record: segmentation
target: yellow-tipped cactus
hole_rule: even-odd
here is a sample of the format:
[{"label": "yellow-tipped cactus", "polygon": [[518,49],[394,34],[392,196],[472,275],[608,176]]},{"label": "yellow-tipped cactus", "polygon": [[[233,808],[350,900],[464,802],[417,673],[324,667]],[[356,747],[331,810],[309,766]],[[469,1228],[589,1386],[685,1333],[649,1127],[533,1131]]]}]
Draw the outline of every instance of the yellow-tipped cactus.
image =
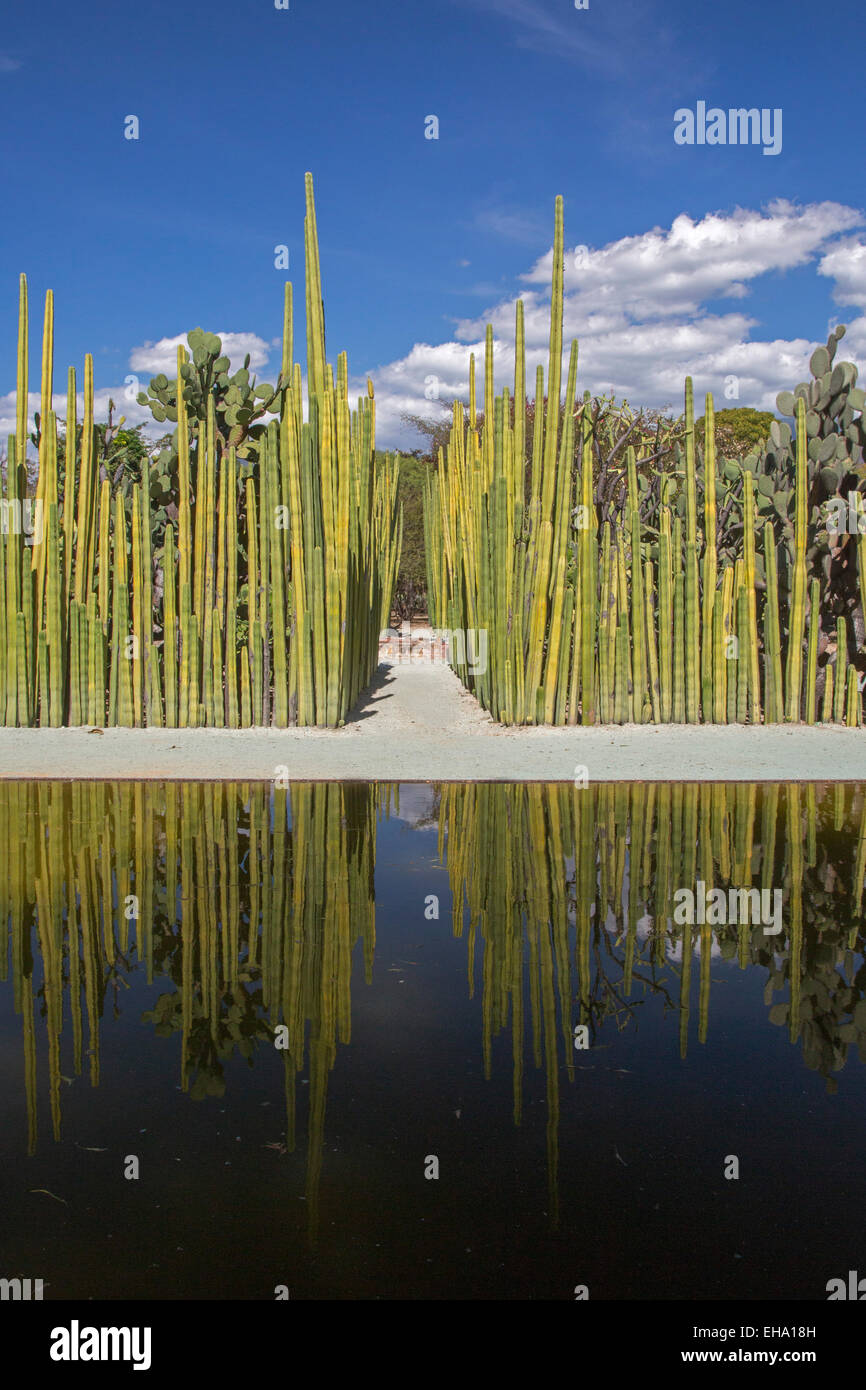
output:
[{"label": "yellow-tipped cactus", "polygon": [[[258,471],[241,482],[237,447],[218,436],[212,393],[203,420],[191,419],[186,386],[192,370],[186,348],[178,347],[175,391],[177,426],[177,526],[165,524],[161,559],[154,559],[148,473],[126,501],[114,481],[98,478],[92,358],[85,359],[83,424],[78,430],[74,371],[68,372],[65,473],[59,480],[53,388],[54,300],[47,292],[43,335],[38,479],[32,505],[38,525],[27,547],[19,524],[5,527],[0,542],[0,720],[8,724],[83,721],[125,725],[238,726],[242,723],[340,723],[377,668],[379,630],[389,615],[400,552],[396,459],[376,452],[373,389],[350,411],[348,363],[342,354],[335,377],[325,358],[324,315],[311,175],[305,189],[308,411],[303,421],[300,365],[293,362],[292,292],[285,287],[280,419],[269,426]],[[26,279],[20,278],[16,429],[6,484],[5,515],[18,520],[25,502],[29,331]],[[240,623],[247,625],[246,646],[239,641]]]},{"label": "yellow-tipped cactus", "polygon": [[[641,476],[641,462],[630,448],[625,455],[626,501],[610,501],[623,482],[603,459],[587,391],[582,408],[574,412],[577,343],[572,343],[565,402],[561,398],[564,229],[561,198],[556,201],[553,243],[548,371],[536,370],[534,426],[527,456],[524,417],[526,382],[523,304],[516,309],[514,393],[494,394],[492,328],[485,334],[484,417],[478,426],[474,353],[469,356],[469,411],[455,401],[450,437],[423,489],[430,617],[435,624],[466,632],[481,626],[489,637],[487,670],[473,671],[459,647],[452,663],[460,678],[495,718],[506,722],[571,724],[601,721],[752,722],[801,717],[808,526],[806,436],[803,402],[799,401],[793,581],[781,591],[776,573],[776,533],[765,529],[763,572],[754,547],[757,521],[769,501],[747,465],[733,491],[729,463],[720,471],[717,461],[713,398],[707,394],[702,452],[696,447],[692,381],[686,379],[684,449],[675,469]],[[727,557],[719,574],[718,499],[725,497],[724,519],[739,507],[743,536],[739,556]],[[845,672],[832,709],[847,720],[850,681]],[[866,536],[858,545],[861,602],[866,607]],[[820,583],[809,636],[817,635]],[[698,491],[703,495],[703,533],[698,522]],[[767,590],[759,629],[758,592]],[[810,681],[817,648],[810,648]],[[603,476],[593,476],[597,457]]]},{"label": "yellow-tipped cactus", "polygon": [[[68,372],[64,459],[60,469],[54,403],[54,297],[45,296],[36,488],[27,496],[29,329],[26,279],[20,280],[15,435],[11,440],[0,553],[0,719],[8,725],[80,723],[187,727],[340,724],[377,669],[379,629],[388,623],[403,542],[397,501],[398,460],[377,450],[373,386],[352,402],[346,354],[328,364],[312,177],[305,176],[307,400],[302,402],[302,370],[294,358],[292,289],[285,288],[281,368],[269,426],[246,438],[240,408],[223,437],[212,392],[204,405],[190,386],[205,333],[178,350],[171,409],[176,420],[176,525],[151,516],[151,477],[133,484],[99,476],[92,358],[85,358],[80,426],[75,370]],[[577,342],[572,341],[563,393],[564,226],[562,198],[555,205],[547,372],[537,366],[533,436],[528,440],[524,305],[516,304],[514,382],[496,395],[494,330],[486,331],[482,382],[470,355],[468,409],[455,402],[450,436],[423,488],[430,619],[455,633],[451,658],[461,679],[496,718],[507,723],[593,724],[599,721],[815,720],[821,582],[811,581],[807,651],[808,460],[804,401],[798,398],[793,554],[785,585],[776,577],[777,522],[764,525],[762,575],[754,528],[767,499],[746,469],[740,498],[717,469],[712,396],[707,396],[702,451],[696,445],[692,383],[686,380],[684,458],[659,475],[631,447],[622,458],[614,505],[588,392],[577,409]],[[838,721],[862,723],[849,620],[840,624],[822,714]],[[740,556],[719,558],[717,494],[743,510]],[[861,606],[866,606],[866,535],[856,543]],[[25,504],[35,512],[33,534],[25,539],[20,521]],[[760,628],[756,595],[765,589]]]},{"label": "yellow-tipped cactus", "polygon": [[798,396],[796,424],[797,430],[795,476],[795,505],[793,581],[788,628],[788,647],[786,677],[787,704],[786,717],[789,722],[799,722],[801,715],[803,654],[803,644],[805,625],[807,520],[807,440],[805,400]]}]

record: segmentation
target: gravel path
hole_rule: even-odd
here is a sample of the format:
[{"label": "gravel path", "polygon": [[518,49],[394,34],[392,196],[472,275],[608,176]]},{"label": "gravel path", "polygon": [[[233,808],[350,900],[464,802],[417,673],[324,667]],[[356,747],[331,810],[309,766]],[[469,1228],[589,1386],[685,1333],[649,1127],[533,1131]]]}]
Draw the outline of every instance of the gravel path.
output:
[{"label": "gravel path", "polygon": [[504,728],[488,717],[445,664],[381,664],[374,683],[340,730],[178,730],[0,729],[0,779],[270,780],[279,775],[294,780],[489,781],[572,781],[579,767],[590,781],[755,781],[866,780],[866,731],[832,726],[616,726],[590,729]]}]

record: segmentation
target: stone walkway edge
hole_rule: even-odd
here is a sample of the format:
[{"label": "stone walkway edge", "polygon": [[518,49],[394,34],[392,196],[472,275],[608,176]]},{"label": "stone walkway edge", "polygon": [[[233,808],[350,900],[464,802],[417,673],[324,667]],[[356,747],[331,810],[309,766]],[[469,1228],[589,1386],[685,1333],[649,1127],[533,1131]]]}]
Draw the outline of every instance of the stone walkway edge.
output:
[{"label": "stone walkway edge", "polygon": [[371,686],[341,729],[249,729],[0,729],[0,780],[49,780],[318,781],[462,782],[466,781],[591,783],[625,781],[866,781],[866,730],[832,726],[647,725],[508,728],[492,720],[446,665],[382,664]]}]

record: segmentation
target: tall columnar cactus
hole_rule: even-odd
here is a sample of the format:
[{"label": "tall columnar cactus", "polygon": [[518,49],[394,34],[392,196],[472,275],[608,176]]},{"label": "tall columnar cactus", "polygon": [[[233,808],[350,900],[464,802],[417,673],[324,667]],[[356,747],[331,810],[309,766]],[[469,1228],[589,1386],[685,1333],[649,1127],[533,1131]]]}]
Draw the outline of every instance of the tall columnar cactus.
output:
[{"label": "tall columnar cactus", "polygon": [[[547,378],[539,365],[531,442],[526,439],[523,303],[516,304],[514,393],[494,394],[492,330],[487,330],[483,371],[484,420],[477,419],[474,355],[469,355],[469,411],[456,401],[447,444],[423,490],[430,615],[434,624],[466,631],[483,627],[488,638],[488,667],[474,670],[459,643],[453,657],[454,670],[495,718],[508,722],[594,723],[598,720],[746,721],[801,717],[807,548],[813,546],[814,519],[806,507],[810,476],[803,452],[814,428],[810,415],[799,431],[793,523],[787,523],[786,495],[755,454],[743,465],[717,460],[713,397],[707,396],[703,440],[696,440],[690,379],[685,384],[684,448],[661,470],[628,449],[623,464],[606,460],[588,392],[575,414],[573,376],[578,347],[573,342],[564,402],[560,400],[564,231],[561,200],[556,200]],[[820,379],[797,395],[840,419],[846,440],[821,426],[823,442],[808,444],[808,461],[833,451],[859,464],[862,396],[851,363],[832,369],[832,352],[812,356]],[[866,612],[866,535],[857,540],[860,606]],[[777,420],[770,435],[778,463],[792,434]],[[773,520],[774,549],[766,532],[760,554],[755,543],[756,524]],[[832,712],[847,719],[849,679]],[[777,550],[790,543],[791,563],[776,573]],[[698,515],[698,490],[703,498],[702,530]]]},{"label": "tall columnar cactus", "polygon": [[[347,357],[327,363],[313,181],[307,175],[305,193],[307,401],[295,352],[291,285],[285,288],[281,369],[276,386],[257,387],[246,366],[232,376],[218,337],[195,329],[177,355],[177,378],[155,377],[148,400],[157,419],[176,421],[169,473],[120,488],[99,473],[92,359],[85,358],[80,425],[75,372],[68,372],[64,461],[58,468],[58,425],[53,408],[54,301],[50,290],[44,305],[36,496],[27,499],[28,308],[26,280],[20,280],[16,431],[10,443],[0,561],[0,718],[8,724],[115,723],[157,726],[339,724],[373,674],[401,553],[402,533],[396,500],[398,461],[378,451],[372,385],[351,402]],[[534,425],[527,439],[524,305],[516,304],[514,386],[495,394],[493,331],[486,332],[480,419],[474,356],[469,357],[469,409],[455,402],[450,437],[423,489],[430,611],[435,626],[453,629],[452,660],[458,674],[495,718],[513,724],[778,719],[816,718],[819,673],[835,683],[821,706],[825,718],[861,723],[854,606],[866,611],[866,534],[846,551],[850,592],[836,634],[836,663],[823,667],[820,622],[827,600],[823,581],[812,573],[816,520],[810,488],[841,486],[846,462],[860,468],[865,437],[854,366],[832,361],[840,331],[811,360],[816,379],[782,404],[798,411],[793,519],[780,480],[792,434],[776,421],[768,449],[744,468],[717,465],[712,397],[707,397],[703,445],[695,438],[692,382],[686,381],[684,450],[660,473],[632,446],[619,458],[618,503],[610,509],[611,458],[603,457],[597,411],[587,392],[576,408],[578,344],[572,341],[563,394],[564,233],[562,199],[555,208],[548,366],[536,368]],[[176,521],[158,523],[150,502],[167,491],[176,498]],[[765,522],[762,554],[754,545],[756,520]],[[807,584],[810,578],[808,649],[804,659]]]},{"label": "tall columnar cactus", "polygon": [[764,527],[764,554],[766,585],[764,613],[765,689],[765,722],[781,723],[784,716],[778,590],[775,535],[771,523],[767,520]]},{"label": "tall columnar cactus", "polygon": [[789,620],[786,682],[787,696],[786,717],[789,722],[799,722],[801,714],[803,645],[805,624],[807,519],[807,454],[806,411],[804,399],[800,397],[797,401],[797,428],[795,494],[795,524],[793,582]]},{"label": "tall columnar cactus", "polygon": [[580,490],[579,533],[578,544],[580,612],[581,616],[581,724],[592,724],[596,722],[597,699],[596,694],[595,661],[598,606],[598,578],[597,518],[594,505],[592,444],[588,412],[584,410],[582,427],[583,435]]},{"label": "tall columnar cactus", "polygon": [[686,522],[684,574],[685,644],[684,654],[686,687],[685,694],[685,716],[688,723],[697,723],[700,716],[700,649],[697,520],[697,496],[694,427],[693,390],[691,377],[687,377],[685,385],[686,455]]},{"label": "tall columnar cactus", "polygon": [[627,466],[630,527],[630,568],[631,626],[634,648],[634,679],[633,683],[634,717],[636,722],[643,722],[651,717],[647,693],[647,633],[644,586],[642,582],[641,533],[635,449],[629,445],[627,452]]},{"label": "tall columnar cactus", "polygon": [[708,721],[717,717],[714,689],[718,671],[716,658],[715,625],[714,615],[717,598],[716,590],[718,569],[716,529],[717,521],[716,498],[717,479],[713,396],[708,393],[705,399],[705,421],[703,467],[704,515],[704,551],[702,569],[702,602],[701,621],[702,639],[700,647],[701,669],[701,699],[704,719]]},{"label": "tall columnar cactus", "polygon": [[[78,428],[74,371],[68,375],[64,472],[59,475],[53,396],[54,301],[47,292],[43,333],[38,477],[34,499],[25,499],[29,330],[26,279],[20,281],[16,432],[10,451],[4,513],[12,522],[0,532],[0,720],[8,724],[83,722],[163,726],[340,723],[376,670],[380,629],[388,617],[400,553],[396,457],[377,452],[372,384],[351,409],[346,354],[340,356],[336,378],[325,357],[324,320],[312,180],[307,174],[305,219],[308,401],[304,420],[300,364],[293,364],[292,293],[285,287],[282,364],[277,387],[256,388],[245,366],[230,379],[219,339],[195,329],[177,353],[177,378],[156,377],[148,400],[158,420],[176,420],[170,479],[145,477],[125,496],[111,479],[99,480],[91,357],[85,360],[83,421]],[[167,486],[176,496],[177,524],[166,524],[156,553],[150,489]],[[246,428],[268,408],[280,414],[267,425]],[[21,521],[27,506],[33,511],[32,537],[26,537]],[[222,387],[218,415],[214,387]]]},{"label": "tall columnar cactus", "polygon": [[759,660],[759,644],[757,618],[755,534],[756,520],[752,474],[747,471],[744,476],[743,523],[743,575],[747,601],[747,627],[745,635],[746,650],[740,654],[746,665],[749,700],[749,715],[752,723],[759,723],[761,719]]}]

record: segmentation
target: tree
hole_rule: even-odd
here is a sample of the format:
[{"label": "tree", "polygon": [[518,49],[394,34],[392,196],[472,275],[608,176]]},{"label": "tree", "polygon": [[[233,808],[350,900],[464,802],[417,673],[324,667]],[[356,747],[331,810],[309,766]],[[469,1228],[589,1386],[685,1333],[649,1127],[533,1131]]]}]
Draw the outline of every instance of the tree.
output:
[{"label": "tree", "polygon": [[417,454],[413,456],[401,456],[398,489],[398,506],[402,506],[403,518],[403,531],[400,567],[395,586],[393,607],[398,619],[410,619],[426,606],[426,563],[422,497],[424,480],[431,465]]},{"label": "tree", "polygon": [[[594,491],[599,521],[613,520],[625,503],[628,445],[635,449],[639,474],[644,480],[644,500],[648,508],[651,502],[651,479],[657,488],[659,475],[676,467],[684,430],[683,417],[674,418],[659,410],[635,409],[625,400],[617,401],[614,395],[591,397],[587,394],[574,402],[574,467],[579,469],[582,446],[582,420],[586,410],[592,423]],[[453,401],[446,415],[432,421],[409,413],[400,417],[427,438],[427,451],[420,456],[431,466],[438,467],[439,448],[446,450],[451,433],[453,417]],[[533,440],[536,408],[535,399],[527,399],[525,405],[525,496],[528,501],[531,492]],[[484,411],[477,411],[476,432],[480,435],[484,422]],[[560,405],[560,432],[563,426],[565,407]],[[513,427],[514,405],[512,400],[510,422]],[[547,410],[547,397],[542,401],[542,409]]]},{"label": "tree", "polygon": [[[774,413],[747,407],[720,410],[714,413],[716,449],[719,457],[741,461],[751,452],[768,438],[773,421],[777,418]],[[696,442],[702,447],[706,417],[702,416],[695,423]]]}]

